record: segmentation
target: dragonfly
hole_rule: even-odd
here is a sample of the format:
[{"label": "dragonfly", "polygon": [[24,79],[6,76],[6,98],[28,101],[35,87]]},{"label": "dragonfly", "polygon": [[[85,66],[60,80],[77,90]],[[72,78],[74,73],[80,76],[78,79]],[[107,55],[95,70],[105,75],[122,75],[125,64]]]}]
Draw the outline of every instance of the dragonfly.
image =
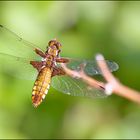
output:
[{"label": "dragonfly", "polygon": [[[61,43],[55,39],[49,41],[47,47],[45,51],[41,48],[34,44],[30,42],[25,40],[18,35],[17,34],[6,27],[2,25],[0,25],[0,34],[5,33],[5,32],[11,35],[12,39],[16,40],[16,41],[21,43],[25,46],[28,46],[28,49],[31,49],[32,53],[35,52],[34,54],[36,55],[34,59],[18,56],[11,54],[3,52],[0,52],[0,59],[4,61],[4,60],[8,60],[5,62],[9,62],[13,65],[10,66],[14,66],[13,63],[20,64],[21,64],[19,68],[23,70],[22,74],[25,72],[28,78],[36,79],[33,86],[32,91],[32,98],[31,96],[33,106],[38,107],[42,102],[45,98],[48,91],[50,87],[50,85],[57,90],[65,94],[75,96],[82,96],[94,98],[103,98],[108,96],[104,93],[104,89],[98,89],[91,87],[89,89],[89,87],[86,83],[79,79],[68,76],[64,71],[60,64],[64,62],[67,66],[67,67],[73,70],[79,71],[80,69],[80,65],[84,63],[84,71],[87,75],[91,76],[100,75],[102,74],[95,61],[91,59],[92,60],[81,59],[77,59],[61,57],[60,55],[62,47]],[[118,70],[119,67],[117,63],[113,61],[107,60],[106,61],[106,62],[111,72]],[[23,51],[24,54],[27,51]],[[17,49],[21,49],[20,47]]]}]

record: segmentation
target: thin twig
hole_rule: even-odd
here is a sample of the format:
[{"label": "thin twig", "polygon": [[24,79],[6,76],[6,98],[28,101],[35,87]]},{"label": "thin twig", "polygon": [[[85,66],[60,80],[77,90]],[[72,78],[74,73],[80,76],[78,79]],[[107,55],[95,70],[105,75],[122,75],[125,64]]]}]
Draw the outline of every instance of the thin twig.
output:
[{"label": "thin twig", "polygon": [[[128,87],[119,82],[109,70],[109,69],[105,61],[104,61],[104,57],[100,54],[96,56],[97,63],[102,73],[102,75],[105,79],[107,82],[106,86],[110,87],[109,86],[112,88],[112,92],[118,95],[128,99],[135,102],[140,104],[140,92],[139,92]],[[103,60],[103,61],[99,61],[99,60]],[[107,91],[107,88],[106,89]]]}]

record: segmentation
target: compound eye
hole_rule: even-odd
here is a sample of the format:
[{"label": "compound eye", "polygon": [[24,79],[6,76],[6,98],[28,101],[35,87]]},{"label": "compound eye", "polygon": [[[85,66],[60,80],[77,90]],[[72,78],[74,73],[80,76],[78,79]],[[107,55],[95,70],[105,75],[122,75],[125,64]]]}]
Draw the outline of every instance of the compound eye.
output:
[{"label": "compound eye", "polygon": [[52,46],[56,43],[54,42],[56,41],[53,40],[49,41],[48,45],[51,46]]},{"label": "compound eye", "polygon": [[58,41],[57,44],[58,49],[60,49],[62,46]]}]

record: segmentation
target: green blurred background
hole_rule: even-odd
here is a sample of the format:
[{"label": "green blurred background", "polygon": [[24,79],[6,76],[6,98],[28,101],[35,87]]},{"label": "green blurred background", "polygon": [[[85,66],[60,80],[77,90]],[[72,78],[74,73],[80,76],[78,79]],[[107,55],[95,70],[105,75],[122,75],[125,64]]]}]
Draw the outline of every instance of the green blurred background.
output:
[{"label": "green blurred background", "polygon": [[[70,2],[63,1],[42,2],[6,1],[4,2],[0,2],[0,23],[4,25],[20,35],[24,38],[40,46],[45,48],[50,39],[56,38],[63,44],[62,56],[77,58],[93,58],[98,51],[103,54],[106,59],[113,60],[119,64],[120,68],[117,72],[114,73],[123,83],[137,90],[140,90],[139,82],[140,76],[139,72],[140,68],[139,62],[140,60],[140,2],[107,2],[103,1],[77,2],[72,1]],[[12,70],[7,65],[7,69],[0,69],[0,138],[140,138],[140,106],[123,98],[113,95],[105,99],[93,99],[78,97],[73,97],[60,93],[52,88],[49,91],[44,102],[36,109],[31,105],[31,92],[34,81],[26,80],[14,77],[8,72]],[[17,45],[14,43],[8,43],[11,41],[6,39],[0,42],[0,48],[3,52],[8,53],[7,49]],[[21,54],[16,51],[12,51],[18,56]],[[12,69],[21,69],[15,66]],[[20,43],[16,46],[20,47]],[[7,64],[8,61],[3,63]]]}]

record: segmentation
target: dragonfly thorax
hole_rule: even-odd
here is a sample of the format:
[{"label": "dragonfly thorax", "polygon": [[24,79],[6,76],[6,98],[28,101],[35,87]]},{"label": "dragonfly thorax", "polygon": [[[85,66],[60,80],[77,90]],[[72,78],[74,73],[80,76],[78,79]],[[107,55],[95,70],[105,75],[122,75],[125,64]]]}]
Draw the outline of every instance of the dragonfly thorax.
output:
[{"label": "dragonfly thorax", "polygon": [[47,50],[47,54],[53,56],[53,57],[57,57],[58,56],[60,51],[59,51],[54,45],[52,49],[52,46],[49,46]]}]

